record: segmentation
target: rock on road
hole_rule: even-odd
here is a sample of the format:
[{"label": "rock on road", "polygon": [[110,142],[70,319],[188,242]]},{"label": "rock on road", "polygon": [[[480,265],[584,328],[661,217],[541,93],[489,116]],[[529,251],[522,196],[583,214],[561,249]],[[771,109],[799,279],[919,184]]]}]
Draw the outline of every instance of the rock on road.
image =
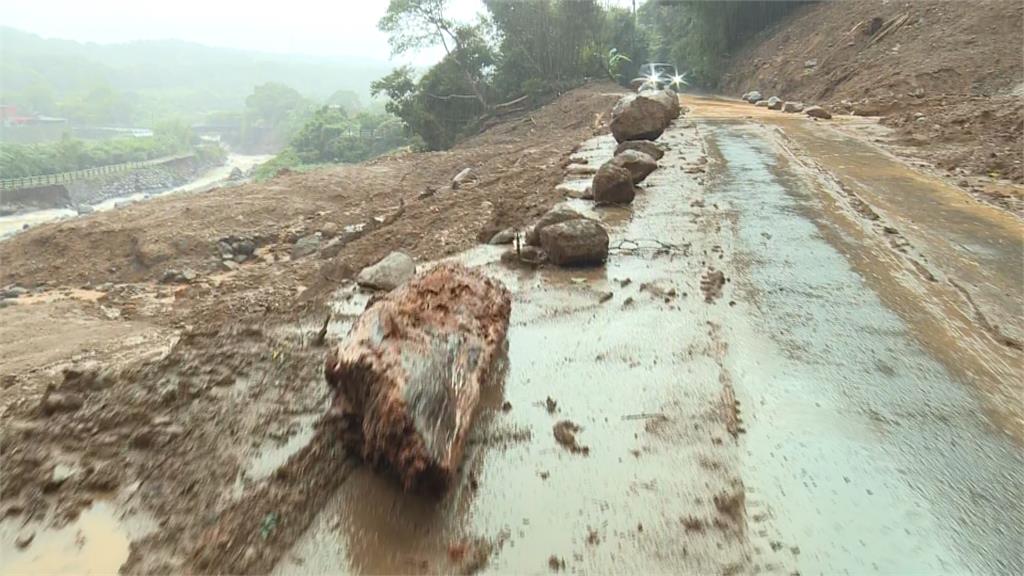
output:
[{"label": "rock on road", "polygon": [[[1006,214],[957,196],[940,181],[913,171],[872,145],[829,126],[736,103],[704,99],[684,102],[692,111],[657,140],[670,148],[629,207],[599,207],[578,199],[573,206],[609,228],[611,251],[606,268],[515,272],[498,265],[499,247],[482,246],[458,258],[505,282],[513,296],[507,371],[502,388],[491,391],[466,455],[463,483],[439,504],[409,495],[365,468],[355,471],[275,572],[432,572],[459,569],[528,574],[563,568],[584,573],[1021,573],[1024,569],[1024,484],[1020,390],[1021,224]],[[603,135],[581,148],[595,166],[611,156],[615,140]],[[567,449],[551,432],[572,425],[574,450]]]}]

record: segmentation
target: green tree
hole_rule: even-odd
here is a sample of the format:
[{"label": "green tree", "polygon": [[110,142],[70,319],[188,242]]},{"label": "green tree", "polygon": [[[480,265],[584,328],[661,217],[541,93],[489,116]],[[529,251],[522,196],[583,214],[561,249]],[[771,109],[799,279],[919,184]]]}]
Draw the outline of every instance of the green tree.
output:
[{"label": "green tree", "polygon": [[439,44],[445,49],[447,59],[464,75],[469,87],[481,106],[486,107],[487,101],[482,87],[484,71],[483,61],[493,60],[483,39],[482,24],[471,26],[456,23],[445,15],[449,0],[390,0],[387,12],[378,23],[378,29],[389,34],[389,42],[393,54],[401,54],[411,50],[433,47]]}]

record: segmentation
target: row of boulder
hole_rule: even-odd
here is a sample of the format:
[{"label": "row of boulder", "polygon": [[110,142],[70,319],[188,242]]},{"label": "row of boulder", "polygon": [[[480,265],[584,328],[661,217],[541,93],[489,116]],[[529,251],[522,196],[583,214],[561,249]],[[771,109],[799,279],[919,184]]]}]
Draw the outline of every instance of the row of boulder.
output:
[{"label": "row of boulder", "polygon": [[784,101],[776,96],[765,99],[759,91],[754,90],[743,94],[740,98],[759,107],[766,107],[771,110],[775,110],[790,113],[798,113],[802,112],[813,118],[820,119],[831,119],[831,113],[827,110],[819,106],[805,106],[805,103],[794,101]]},{"label": "row of boulder", "polygon": [[[666,152],[654,142],[681,113],[679,98],[673,90],[645,90],[621,97],[612,109],[610,127],[613,136],[618,144],[612,158],[600,166],[594,173],[588,197],[600,205],[630,204],[636,196],[636,185],[644,181],[658,166],[657,162]],[[583,266],[600,265],[608,258],[609,236],[602,224],[581,214],[568,205],[559,204],[543,215],[525,235],[525,242],[507,255],[507,259],[534,264],[547,262],[560,266]]]}]

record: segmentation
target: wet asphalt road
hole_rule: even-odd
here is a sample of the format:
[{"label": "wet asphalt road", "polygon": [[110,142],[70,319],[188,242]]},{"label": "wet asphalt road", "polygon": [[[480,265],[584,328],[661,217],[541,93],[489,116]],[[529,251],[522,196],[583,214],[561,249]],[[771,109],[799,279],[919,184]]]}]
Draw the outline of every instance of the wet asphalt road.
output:
[{"label": "wet asphalt road", "polygon": [[[396,485],[363,468],[344,485],[297,546],[278,564],[277,573],[414,573],[458,570],[450,551],[461,542],[486,542],[491,550],[485,573],[545,573],[552,558],[574,573],[1024,574],[1024,451],[995,404],[1019,387],[1020,357],[993,344],[983,329],[944,314],[943,296],[907,262],[928,253],[927,239],[913,252],[894,252],[891,238],[875,234],[833,179],[796,158],[776,130],[747,120],[699,117],[667,132],[660,141],[672,147],[631,208],[594,209],[581,201],[576,205],[608,224],[614,249],[606,269],[511,271],[496,263],[500,250],[485,245],[461,258],[501,279],[514,293],[506,378],[486,401],[458,489],[439,504],[401,493]],[[571,453],[555,441],[551,427],[563,419],[580,425],[577,440],[589,453]],[[721,270],[728,279],[720,296],[706,302],[699,280],[711,270]],[[614,143],[604,136],[586,144],[582,152],[595,164],[610,156]],[[963,369],[986,361],[1000,370]],[[1021,299],[1010,290],[1010,307]]]}]

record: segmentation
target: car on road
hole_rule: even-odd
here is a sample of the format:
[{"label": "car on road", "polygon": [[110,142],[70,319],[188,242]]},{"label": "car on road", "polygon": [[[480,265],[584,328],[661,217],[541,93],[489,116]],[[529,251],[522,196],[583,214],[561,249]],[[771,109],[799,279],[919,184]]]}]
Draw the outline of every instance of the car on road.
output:
[{"label": "car on road", "polygon": [[685,79],[686,73],[680,74],[675,65],[664,63],[646,63],[641,66],[639,70],[640,76],[631,80],[631,86],[637,90],[648,88],[657,89],[667,88],[679,89],[681,86],[688,85]]}]

